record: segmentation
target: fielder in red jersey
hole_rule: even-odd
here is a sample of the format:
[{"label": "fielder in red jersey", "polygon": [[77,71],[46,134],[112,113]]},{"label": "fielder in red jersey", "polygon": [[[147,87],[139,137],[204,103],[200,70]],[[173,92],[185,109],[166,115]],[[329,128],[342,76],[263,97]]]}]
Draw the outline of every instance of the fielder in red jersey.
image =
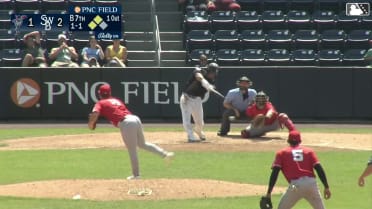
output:
[{"label": "fielder in red jersey", "polygon": [[129,155],[131,163],[132,171],[132,176],[127,177],[128,180],[134,179],[138,179],[140,175],[139,170],[139,164],[137,154],[137,146],[141,148],[159,155],[165,158],[169,158],[174,156],[174,153],[166,151],[156,145],[145,141],[143,131],[142,124],[139,118],[131,113],[127,108],[125,104],[120,100],[111,96],[111,89],[110,85],[105,84],[101,85],[98,92],[100,99],[95,105],[89,117],[88,127],[92,130],[95,130],[97,121],[99,116],[103,116],[108,120],[116,127],[120,128],[122,138],[128,150]]},{"label": "fielder in red jersey", "polygon": [[258,137],[263,135],[268,132],[276,130],[284,126],[290,131],[294,130],[296,129],[293,123],[290,119],[287,114],[283,113],[278,113],[273,104],[269,102],[269,98],[263,91],[259,91],[256,96],[254,104],[253,104],[246,109],[246,114],[248,118],[252,119],[250,124],[243,130],[241,131],[241,135],[243,138]]},{"label": "fielder in red jersey", "polygon": [[300,199],[305,198],[311,205],[315,209],[323,209],[325,208],[315,179],[314,168],[324,186],[324,198],[329,200],[331,194],[325,173],[314,151],[311,149],[300,145],[301,141],[301,134],[295,130],[289,133],[287,142],[289,143],[290,147],[285,148],[277,152],[272,167],[272,171],[267,192],[266,197],[271,198],[271,193],[277,180],[280,169],[289,183],[289,187],[282,197],[279,203],[278,209],[291,209]]}]

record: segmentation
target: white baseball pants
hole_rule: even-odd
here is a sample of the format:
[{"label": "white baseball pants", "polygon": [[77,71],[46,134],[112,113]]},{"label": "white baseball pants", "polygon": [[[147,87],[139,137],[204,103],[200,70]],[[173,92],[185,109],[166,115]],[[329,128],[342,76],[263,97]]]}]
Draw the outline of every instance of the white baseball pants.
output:
[{"label": "white baseball pants", "polygon": [[[187,134],[188,140],[196,140],[196,139],[193,132],[194,131],[198,134],[199,138],[205,138],[205,136],[202,130],[203,130],[204,122],[203,117],[204,113],[203,112],[202,99],[199,97],[191,97],[183,93],[180,99],[180,106],[182,114],[182,120],[183,126]],[[195,129],[193,131],[193,127],[191,123],[191,115],[192,117],[195,125]]]}]

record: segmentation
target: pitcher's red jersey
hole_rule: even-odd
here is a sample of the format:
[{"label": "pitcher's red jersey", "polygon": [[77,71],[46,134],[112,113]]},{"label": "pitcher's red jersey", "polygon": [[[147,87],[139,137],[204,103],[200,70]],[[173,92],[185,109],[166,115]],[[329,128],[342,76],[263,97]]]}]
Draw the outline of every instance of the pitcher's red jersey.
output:
[{"label": "pitcher's red jersey", "polygon": [[288,182],[306,176],[311,177],[315,177],[314,170],[314,166],[319,163],[319,161],[315,153],[312,149],[300,146],[293,147],[288,147],[281,150],[276,153],[275,162],[274,160],[273,166],[280,167],[284,175]]},{"label": "pitcher's red jersey", "polygon": [[131,114],[131,113],[127,108],[125,104],[120,100],[116,98],[112,97],[106,99],[102,99],[96,103],[94,107],[92,112],[98,112],[100,116],[104,117],[108,120],[116,127],[117,127],[118,123],[124,119],[126,115]]}]

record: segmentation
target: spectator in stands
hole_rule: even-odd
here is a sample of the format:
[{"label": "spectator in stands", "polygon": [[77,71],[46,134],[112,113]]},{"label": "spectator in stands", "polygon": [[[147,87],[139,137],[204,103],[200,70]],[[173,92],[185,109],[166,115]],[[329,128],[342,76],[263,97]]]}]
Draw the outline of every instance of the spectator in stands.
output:
[{"label": "spectator in stands", "polygon": [[39,32],[40,31],[34,31],[24,35],[23,40],[26,45],[26,49],[24,51],[25,56],[22,62],[22,67],[47,67],[46,60],[44,53],[44,51],[41,47],[41,41],[40,43],[41,36]]},{"label": "spectator in stands", "polygon": [[66,35],[62,34],[58,34],[58,39],[59,47],[53,48],[50,53],[49,58],[55,61],[50,65],[53,67],[79,67],[79,65],[75,62],[72,60],[78,60],[79,56],[74,47],[70,46],[68,46],[67,41]]},{"label": "spectator in stands", "polygon": [[109,67],[126,67],[127,61],[127,48],[124,46],[120,44],[120,39],[114,39],[113,42],[113,44],[108,46],[107,47],[105,51],[105,57],[107,62],[106,66]]},{"label": "spectator in stands", "polygon": [[201,54],[199,58],[199,67],[207,67],[208,63],[208,58],[205,54]]},{"label": "spectator in stands", "polygon": [[178,0],[178,1],[180,8],[184,8],[181,10],[188,11],[206,11],[207,9],[208,0]]},{"label": "spectator in stands", "polygon": [[96,36],[90,36],[89,39],[89,45],[88,47],[84,47],[81,54],[82,56],[82,60],[81,67],[100,67],[100,61],[104,60],[104,53],[102,48],[98,43],[95,37]]},{"label": "spectator in stands", "polygon": [[371,47],[366,53],[364,56],[364,60],[368,62],[369,62],[369,66],[368,64],[367,67],[372,68],[372,40],[369,41]]},{"label": "spectator in stands", "polygon": [[207,11],[211,12],[214,11],[240,11],[241,9],[240,5],[234,0],[209,0],[208,4],[207,5]]}]

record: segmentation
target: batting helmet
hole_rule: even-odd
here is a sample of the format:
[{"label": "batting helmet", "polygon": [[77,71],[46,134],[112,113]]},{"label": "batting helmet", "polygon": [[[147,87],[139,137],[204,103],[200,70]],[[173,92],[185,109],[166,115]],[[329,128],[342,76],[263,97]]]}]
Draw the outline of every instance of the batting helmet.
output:
[{"label": "batting helmet", "polygon": [[100,86],[98,92],[98,94],[102,97],[107,97],[111,96],[111,88],[109,84],[104,84]]},{"label": "batting helmet", "polygon": [[218,73],[219,65],[216,63],[213,62],[209,64],[208,65],[206,70],[208,74],[209,73],[212,72],[217,74]]}]

